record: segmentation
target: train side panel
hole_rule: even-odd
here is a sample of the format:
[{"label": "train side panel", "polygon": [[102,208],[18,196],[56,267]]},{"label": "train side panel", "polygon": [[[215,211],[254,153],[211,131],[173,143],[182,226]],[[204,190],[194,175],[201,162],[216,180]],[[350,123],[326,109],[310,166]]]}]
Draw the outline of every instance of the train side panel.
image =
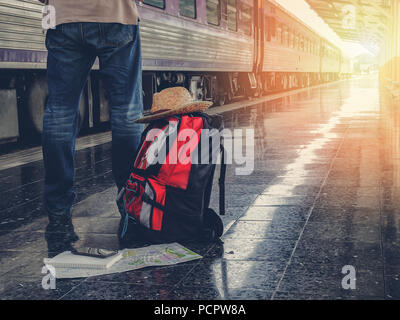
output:
[{"label": "train side panel", "polygon": [[254,41],[252,37],[248,37],[242,34],[222,30],[218,27],[208,26],[201,23],[195,20],[186,19],[153,9],[145,6],[141,11],[141,20],[140,24],[141,28],[143,64],[145,70],[201,71],[236,72],[251,72],[253,68],[254,45]]}]

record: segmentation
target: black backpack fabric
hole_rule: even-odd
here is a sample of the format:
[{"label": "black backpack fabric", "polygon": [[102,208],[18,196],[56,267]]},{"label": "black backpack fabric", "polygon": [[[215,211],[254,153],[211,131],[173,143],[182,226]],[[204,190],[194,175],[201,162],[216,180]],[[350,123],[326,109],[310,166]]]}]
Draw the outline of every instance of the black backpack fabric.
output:
[{"label": "black backpack fabric", "polygon": [[[117,204],[122,217],[118,233],[121,241],[128,237],[153,243],[172,242],[198,239],[212,241],[223,235],[223,224],[221,218],[213,209],[209,208],[214,176],[216,169],[216,160],[220,153],[221,159],[219,205],[220,215],[225,215],[225,191],[224,187],[226,168],[224,150],[220,134],[223,128],[222,116],[210,116],[203,113],[194,113],[180,116],[175,116],[153,122],[143,132],[140,146],[129,178],[125,186],[118,195]],[[182,150],[188,154],[185,163],[171,161],[174,152],[179,154]],[[164,151],[165,161],[160,163],[151,161],[154,149],[157,152]],[[201,139],[208,139],[209,152],[200,149],[204,146]],[[188,132],[198,136],[183,141],[182,136]],[[192,161],[196,152],[198,156],[198,161]],[[202,135],[203,130],[212,134]],[[215,140],[219,141],[216,149]]]}]

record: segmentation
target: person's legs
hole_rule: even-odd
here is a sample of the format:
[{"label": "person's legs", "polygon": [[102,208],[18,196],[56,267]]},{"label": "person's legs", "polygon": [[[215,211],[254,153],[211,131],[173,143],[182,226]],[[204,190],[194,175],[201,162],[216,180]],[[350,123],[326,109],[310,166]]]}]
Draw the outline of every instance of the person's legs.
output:
[{"label": "person's legs", "polygon": [[105,84],[106,91],[110,107],[111,117],[112,139],[112,164],[115,181],[119,190],[122,188],[129,176],[140,141],[141,134],[144,126],[133,122],[141,116],[143,111],[142,82],[142,69],[141,50],[139,30],[139,26],[133,25],[110,24],[100,23],[101,37],[100,45],[98,48],[98,53],[100,64],[100,75]]},{"label": "person's legs", "polygon": [[43,121],[42,145],[45,170],[45,191],[44,195],[45,207],[49,217],[49,224],[46,230],[46,237],[50,249],[58,250],[57,246],[70,243],[77,240],[76,236],[73,231],[71,220],[71,208],[75,198],[75,194],[73,190],[75,142],[78,131],[79,111],[80,98],[90,70],[95,60],[95,54],[85,47],[83,41],[82,24],[76,23],[59,25],[55,30],[48,30],[46,38],[46,46],[48,50],[47,71],[49,94]]}]

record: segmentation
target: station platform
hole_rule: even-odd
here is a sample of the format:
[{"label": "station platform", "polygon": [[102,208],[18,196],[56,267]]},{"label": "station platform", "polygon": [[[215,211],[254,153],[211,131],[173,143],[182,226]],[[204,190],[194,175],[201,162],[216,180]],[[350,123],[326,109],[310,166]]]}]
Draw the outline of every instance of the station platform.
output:
[{"label": "station platform", "polygon": [[[227,169],[227,213],[224,217],[225,231],[220,242],[209,244],[191,242],[182,244],[202,255],[203,259],[173,266],[143,269],[125,273],[71,280],[57,279],[55,290],[44,290],[41,285],[43,260],[48,254],[43,232],[47,223],[42,204],[43,166],[39,148],[0,157],[0,299],[269,299],[400,299],[400,109],[390,96],[379,90],[378,79],[367,77],[337,82],[285,94],[259,102],[211,109],[211,113],[222,112],[226,128],[253,128],[255,132],[254,172],[246,176],[236,176],[232,165]],[[80,140],[76,158],[76,187],[78,198],[73,210],[73,221],[82,245],[114,249],[118,246],[116,233],[120,217],[115,204],[116,191],[111,173],[110,134],[104,133],[95,137],[85,137]],[[356,272],[356,288],[344,289],[343,284],[343,266],[353,266]],[[218,209],[218,191],[212,198],[212,206]]]}]

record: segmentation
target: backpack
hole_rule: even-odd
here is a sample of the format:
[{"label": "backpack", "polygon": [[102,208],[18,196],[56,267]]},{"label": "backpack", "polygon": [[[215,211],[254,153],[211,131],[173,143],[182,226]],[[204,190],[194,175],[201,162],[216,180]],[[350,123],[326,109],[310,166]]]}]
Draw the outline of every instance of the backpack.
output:
[{"label": "backpack", "polygon": [[[225,191],[224,187],[226,168],[224,150],[220,134],[223,128],[222,116],[211,116],[198,112],[190,114],[173,116],[150,123],[142,134],[141,141],[129,179],[118,195],[117,204],[122,217],[118,233],[121,241],[129,235],[138,240],[144,240],[152,243],[173,242],[198,239],[210,241],[218,239],[223,233],[223,224],[221,218],[209,206],[217,159],[221,155],[219,207],[220,215],[225,215]],[[204,145],[204,139],[208,139],[208,153]],[[209,135],[203,135],[204,129],[208,129]],[[185,161],[176,161],[182,155]],[[157,162],[153,161],[155,156],[159,157]],[[191,133],[192,137],[183,137]],[[196,155],[198,161],[194,161]]]}]

